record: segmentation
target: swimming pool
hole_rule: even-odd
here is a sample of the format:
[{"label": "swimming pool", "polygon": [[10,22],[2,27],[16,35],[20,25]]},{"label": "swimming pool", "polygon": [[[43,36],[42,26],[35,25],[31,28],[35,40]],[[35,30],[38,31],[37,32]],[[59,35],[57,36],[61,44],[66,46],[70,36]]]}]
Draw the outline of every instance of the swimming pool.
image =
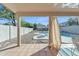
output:
[{"label": "swimming pool", "polygon": [[[60,34],[62,36],[70,37],[74,36],[79,35],[78,33],[74,33],[63,31],[61,31]],[[49,32],[47,31],[40,31],[39,34],[43,34],[47,36],[49,35]]]},{"label": "swimming pool", "polygon": [[[39,31],[38,30],[37,35],[33,36],[36,37],[38,39],[48,39],[49,35],[48,36],[48,31]],[[35,34],[36,34],[36,33],[35,32]]]},{"label": "swimming pool", "polygon": [[44,43],[48,43],[48,37],[49,39],[48,31],[39,31],[35,33],[35,36],[33,36],[33,40],[37,41],[38,42]]},{"label": "swimming pool", "polygon": [[[73,43],[73,37],[77,37],[75,36],[79,34],[73,33],[63,31],[59,34],[61,34],[61,42],[64,43]],[[49,32],[47,31],[38,31],[37,33],[33,38],[38,40],[42,40],[45,39],[43,40],[49,39]]]},{"label": "swimming pool", "polygon": [[64,36],[70,37],[74,36],[79,35],[78,33],[74,33],[65,31],[61,31],[60,34]]},{"label": "swimming pool", "polygon": [[[36,36],[39,36],[37,38],[49,37],[49,32],[47,31],[38,31]],[[61,37],[68,37],[66,39],[69,37],[73,37],[71,36],[76,35],[68,32],[62,31],[61,33],[60,31]],[[36,34],[36,33],[35,32],[35,34]]]}]

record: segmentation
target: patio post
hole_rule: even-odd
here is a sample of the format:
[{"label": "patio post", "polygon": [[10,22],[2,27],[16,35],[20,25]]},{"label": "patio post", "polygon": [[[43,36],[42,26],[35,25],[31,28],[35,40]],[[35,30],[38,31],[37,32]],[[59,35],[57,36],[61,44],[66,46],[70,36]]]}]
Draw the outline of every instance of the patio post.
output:
[{"label": "patio post", "polygon": [[57,55],[58,52],[60,47],[61,41],[60,40],[60,36],[59,27],[57,21],[56,16],[50,16],[49,21],[49,43],[50,49],[53,54],[53,55]]},{"label": "patio post", "polygon": [[17,15],[16,14],[17,24],[17,46],[20,46],[21,42],[20,30],[20,22],[21,18],[20,20],[21,17]]}]

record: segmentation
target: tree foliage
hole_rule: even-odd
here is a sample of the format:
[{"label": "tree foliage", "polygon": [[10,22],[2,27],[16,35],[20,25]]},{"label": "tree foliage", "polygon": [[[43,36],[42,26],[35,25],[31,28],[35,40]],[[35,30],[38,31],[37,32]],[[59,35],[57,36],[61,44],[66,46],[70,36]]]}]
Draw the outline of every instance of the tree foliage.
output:
[{"label": "tree foliage", "polygon": [[33,30],[36,30],[37,28],[37,24],[35,22],[33,25]]},{"label": "tree foliage", "polygon": [[1,6],[3,7],[1,8],[0,9],[0,18],[5,18],[9,20],[7,21],[11,21],[14,26],[16,25],[15,18],[15,14],[10,10],[5,7],[1,4],[0,5]]},{"label": "tree foliage", "polygon": [[78,22],[78,18],[74,18],[76,19],[69,18],[68,21],[69,19],[68,24],[69,26],[74,25],[79,25]]},{"label": "tree foliage", "polygon": [[28,22],[26,22],[22,20],[21,21],[21,27],[26,27],[33,28],[33,24]]}]

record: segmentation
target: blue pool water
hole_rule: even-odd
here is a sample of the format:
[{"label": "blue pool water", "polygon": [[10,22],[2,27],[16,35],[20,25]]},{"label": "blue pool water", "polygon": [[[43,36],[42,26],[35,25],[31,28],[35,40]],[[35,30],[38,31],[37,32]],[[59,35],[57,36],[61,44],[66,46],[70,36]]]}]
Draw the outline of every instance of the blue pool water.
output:
[{"label": "blue pool water", "polygon": [[[71,37],[75,35],[75,36],[78,35],[79,35],[78,33],[74,33],[63,31],[61,31],[60,34],[62,36]],[[42,31],[38,33],[43,34],[46,36],[50,35],[49,34],[48,31]]]},{"label": "blue pool water", "polygon": [[[79,34],[67,32],[66,31],[62,31],[60,32],[61,36],[73,37],[71,36],[75,35],[79,35]],[[48,36],[49,32],[48,34],[48,31],[42,31],[38,33],[43,34],[47,36]]]},{"label": "blue pool water", "polygon": [[65,32],[61,32],[61,34],[60,32],[61,36],[65,36],[70,37],[72,36],[72,34]]},{"label": "blue pool water", "polygon": [[60,34],[64,36],[71,37],[74,35],[79,35],[78,33],[74,33],[63,31],[61,31]]},{"label": "blue pool water", "polygon": [[47,32],[49,31],[43,31],[39,33],[41,34],[45,34],[47,37],[49,33]]}]

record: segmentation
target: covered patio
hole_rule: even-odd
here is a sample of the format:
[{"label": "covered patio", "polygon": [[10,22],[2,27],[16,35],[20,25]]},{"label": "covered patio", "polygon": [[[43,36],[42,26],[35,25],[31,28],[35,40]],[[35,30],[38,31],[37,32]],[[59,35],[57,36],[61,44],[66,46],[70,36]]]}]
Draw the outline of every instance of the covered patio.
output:
[{"label": "covered patio", "polygon": [[[64,8],[60,7],[62,6],[62,4],[58,4],[48,3],[43,4],[43,3],[38,4],[36,3],[37,4],[29,3],[30,4],[26,3],[3,3],[4,6],[14,12],[16,16],[17,22],[17,43],[16,47],[12,47],[11,45],[11,48],[9,48],[5,49],[0,52],[0,55],[11,55],[24,56],[22,55],[29,56],[27,55],[32,56],[42,56],[40,55],[49,56],[55,56],[59,55],[58,53],[60,49],[61,45],[61,41],[60,34],[59,24],[58,24],[56,16],[79,16],[79,9],[77,8],[72,8],[74,9],[70,8]],[[22,39],[21,38],[20,30],[21,28],[20,29],[21,24],[20,20],[21,22],[21,16],[49,16],[49,39],[48,44],[21,44]]]}]

